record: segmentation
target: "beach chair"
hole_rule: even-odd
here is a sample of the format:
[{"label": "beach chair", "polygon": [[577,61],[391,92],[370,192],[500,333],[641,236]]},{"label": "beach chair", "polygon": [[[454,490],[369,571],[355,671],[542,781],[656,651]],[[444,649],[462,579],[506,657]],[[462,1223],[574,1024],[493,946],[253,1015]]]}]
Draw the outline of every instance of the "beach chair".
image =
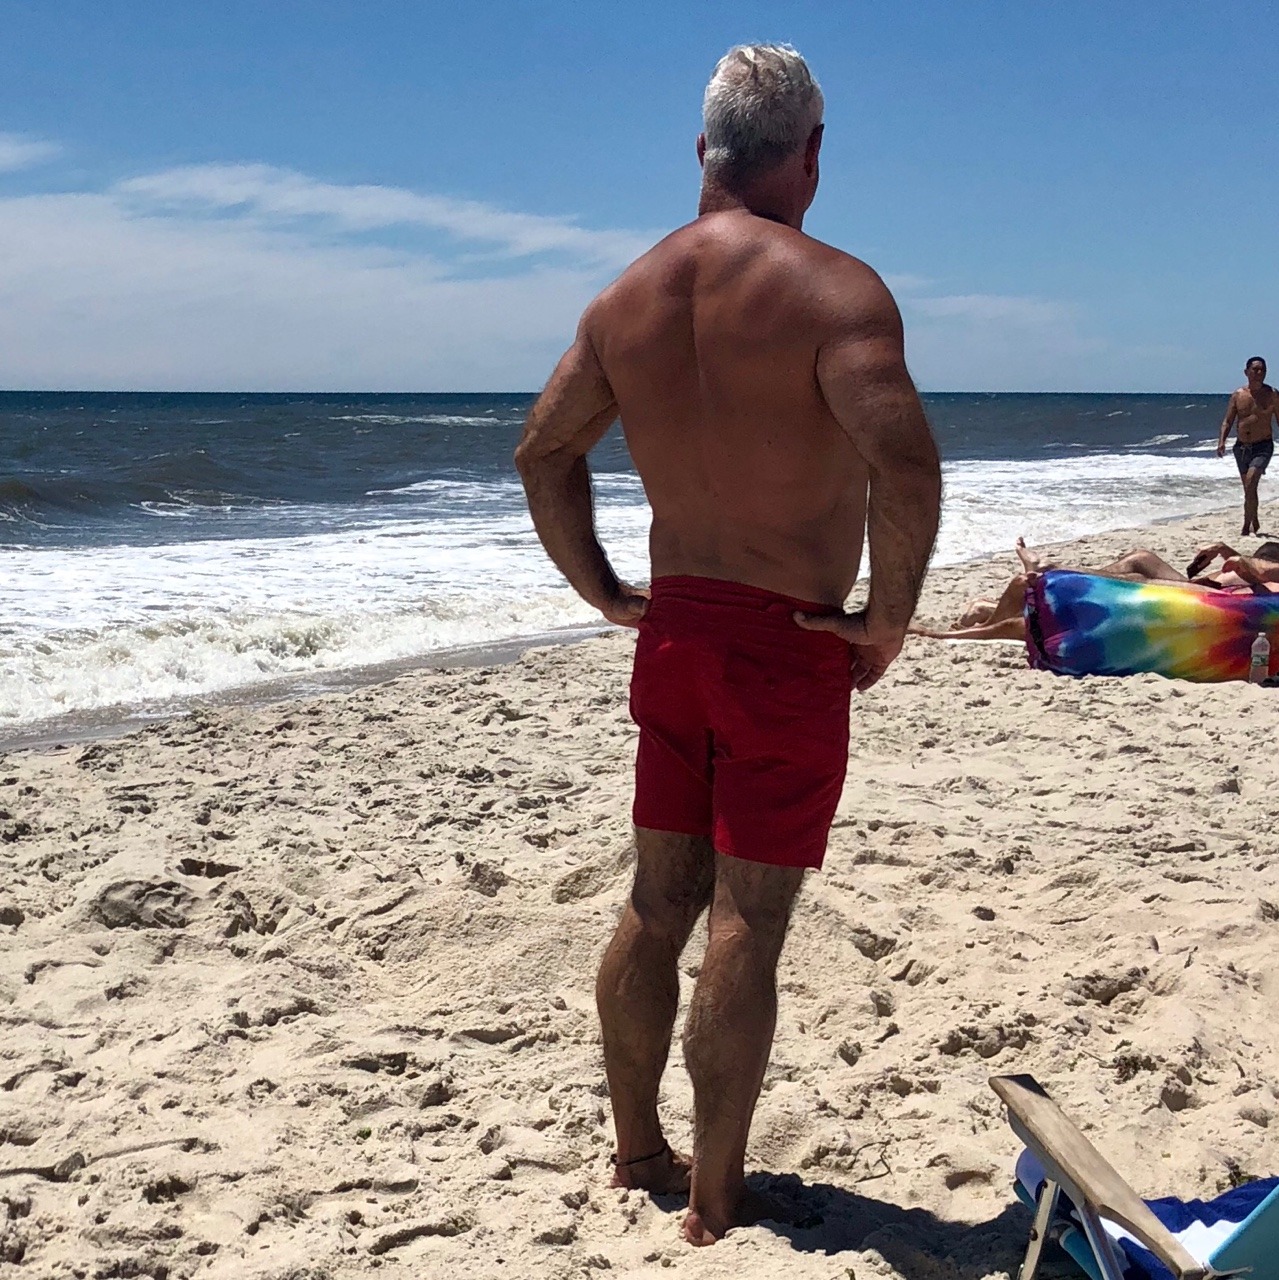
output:
[{"label": "beach chair", "polygon": [[1171,1200],[1143,1201],[1051,1099],[1035,1079],[1028,1075],[992,1077],[989,1083],[1007,1107],[1010,1126],[1027,1147],[1018,1163],[1017,1193],[1036,1214],[1018,1280],[1036,1280],[1045,1244],[1055,1238],[1092,1280],[1209,1280],[1215,1277],[1246,1275],[1253,1280],[1279,1280],[1279,1179],[1267,1179],[1243,1185],[1208,1203]]}]

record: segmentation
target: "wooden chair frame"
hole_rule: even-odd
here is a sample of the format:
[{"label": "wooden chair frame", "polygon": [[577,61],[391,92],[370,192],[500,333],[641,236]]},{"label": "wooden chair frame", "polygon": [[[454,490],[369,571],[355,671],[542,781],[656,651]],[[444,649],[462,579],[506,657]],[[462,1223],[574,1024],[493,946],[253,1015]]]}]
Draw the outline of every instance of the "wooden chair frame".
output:
[{"label": "wooden chair frame", "polygon": [[1101,1222],[1102,1216],[1127,1230],[1171,1271],[1176,1280],[1208,1280],[1241,1272],[1221,1272],[1195,1259],[1155,1216],[1153,1212],[1030,1075],[991,1077],[991,1087],[1006,1105],[1011,1128],[1043,1165],[1047,1178],[1039,1196],[1029,1244],[1018,1280],[1036,1280],[1045,1243],[1053,1236],[1058,1198],[1063,1191],[1074,1205],[1104,1280],[1124,1280],[1124,1266]]}]

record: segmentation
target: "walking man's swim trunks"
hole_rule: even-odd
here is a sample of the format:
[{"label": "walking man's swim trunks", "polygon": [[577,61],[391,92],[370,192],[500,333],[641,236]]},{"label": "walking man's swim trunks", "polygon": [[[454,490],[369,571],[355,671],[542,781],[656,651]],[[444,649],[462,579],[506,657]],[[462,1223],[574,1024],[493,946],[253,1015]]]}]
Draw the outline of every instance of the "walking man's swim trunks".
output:
[{"label": "walking man's swim trunks", "polygon": [[1257,469],[1264,475],[1274,453],[1274,440],[1269,438],[1247,444],[1236,441],[1233,447],[1234,454],[1241,478],[1245,476],[1250,469]]},{"label": "walking man's swim trunks", "polygon": [[640,626],[631,691],[631,714],[640,728],[633,820],[638,827],[709,837],[718,853],[773,865],[820,867],[847,765],[851,682],[849,645],[833,633],[802,630],[793,620],[794,610],[828,614],[834,610],[740,584],[696,577],[664,577],[652,582],[652,602]]}]

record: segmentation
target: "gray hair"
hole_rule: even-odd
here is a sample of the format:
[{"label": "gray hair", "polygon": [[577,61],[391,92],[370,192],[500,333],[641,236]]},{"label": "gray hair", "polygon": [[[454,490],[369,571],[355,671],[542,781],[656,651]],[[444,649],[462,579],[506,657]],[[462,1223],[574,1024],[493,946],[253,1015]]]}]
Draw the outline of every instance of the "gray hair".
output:
[{"label": "gray hair", "polygon": [[718,62],[705,91],[703,106],[706,170],[728,180],[739,180],[765,172],[803,148],[814,128],[822,122],[824,102],[821,90],[801,55],[789,45],[760,44],[735,46]]}]

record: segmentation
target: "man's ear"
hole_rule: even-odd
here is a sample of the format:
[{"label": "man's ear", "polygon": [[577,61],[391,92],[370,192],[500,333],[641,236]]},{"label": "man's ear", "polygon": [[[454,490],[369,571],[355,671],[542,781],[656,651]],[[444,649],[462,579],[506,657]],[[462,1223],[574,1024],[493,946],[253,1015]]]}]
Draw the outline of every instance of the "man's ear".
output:
[{"label": "man's ear", "polygon": [[805,147],[804,158],[805,173],[811,175],[815,170],[817,163],[824,131],[824,124],[818,124],[810,134]]},{"label": "man's ear", "polygon": [[706,139],[704,133],[699,133],[696,144],[696,148],[699,165],[704,167],[704,160],[706,148]]}]

